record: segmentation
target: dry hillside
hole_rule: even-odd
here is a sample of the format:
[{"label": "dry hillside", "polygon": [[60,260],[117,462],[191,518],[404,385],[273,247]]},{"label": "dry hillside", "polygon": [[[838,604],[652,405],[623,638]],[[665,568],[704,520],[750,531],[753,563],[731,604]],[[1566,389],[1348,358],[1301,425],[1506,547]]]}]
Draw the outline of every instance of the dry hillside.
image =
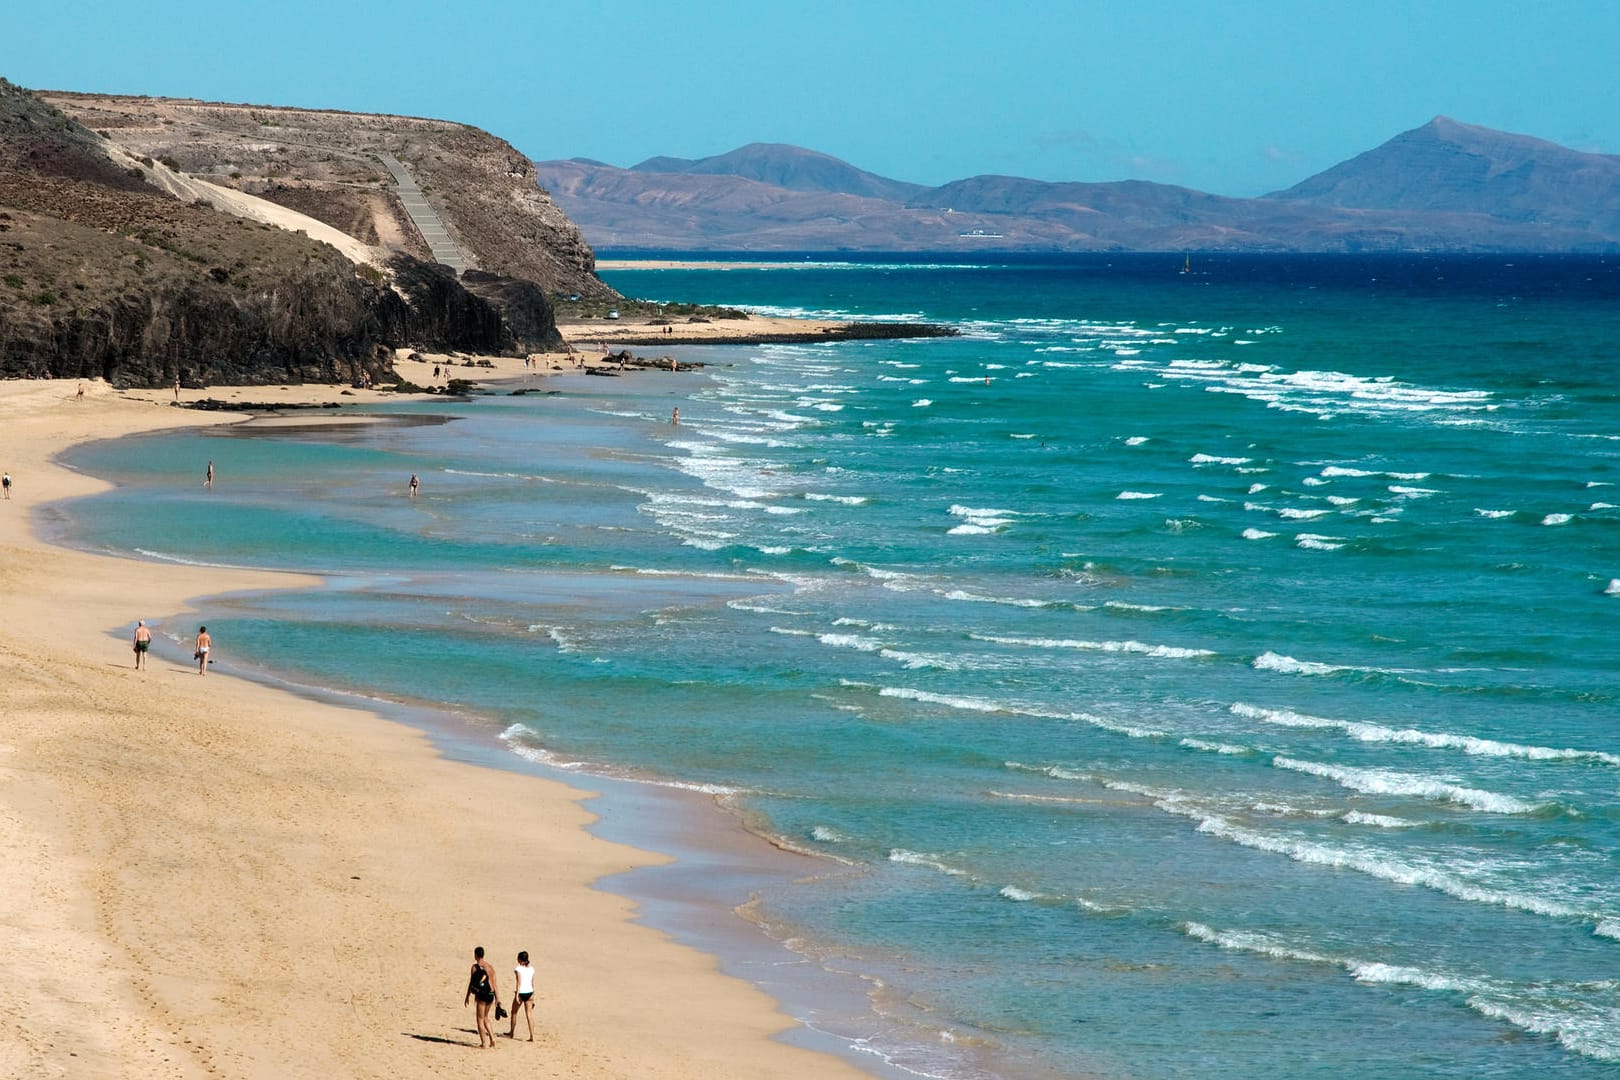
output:
[{"label": "dry hillside", "polygon": [[396,116],[205,102],[194,100],[41,91],[38,97],[135,157],[160,162],[181,173],[263,198],[297,211],[387,251],[428,258],[427,246],[404,212],[379,153],[392,154],[406,166],[470,267],[539,284],[547,292],[609,297],[614,294],[594,274],[594,254],[574,224],[537,185],[533,164],[507,143],[479,129],[447,121]]},{"label": "dry hillside", "polygon": [[[267,188],[297,190],[279,204],[243,190],[255,183],[248,160],[216,162],[219,145],[244,142],[198,129],[199,150],[164,118],[113,108],[121,99],[97,99],[105,125],[122,118],[126,128],[89,129],[39,96],[0,78],[0,376],[97,377],[118,385],[389,381],[394,348],[421,347],[512,354],[561,345],[545,286],[533,279],[470,267],[464,275],[411,253],[423,243],[410,235],[393,194],[368,183],[354,153],[305,146],[284,156],[309,163],[313,179],[293,174],[274,145],[256,144]],[[517,252],[555,272],[575,256],[590,259],[587,247],[538,254],[509,237],[481,249]],[[143,115],[167,140],[121,144],[100,131],[139,131]],[[458,198],[469,203],[513,203],[504,189],[479,193],[466,183]],[[486,212],[465,235],[494,235],[500,223]],[[511,212],[512,227],[538,227],[539,216]],[[478,147],[497,142],[446,124]],[[570,273],[594,282],[592,274],[574,265]],[[478,168],[464,164],[456,173],[477,176]],[[577,235],[559,214],[562,233]]]}]

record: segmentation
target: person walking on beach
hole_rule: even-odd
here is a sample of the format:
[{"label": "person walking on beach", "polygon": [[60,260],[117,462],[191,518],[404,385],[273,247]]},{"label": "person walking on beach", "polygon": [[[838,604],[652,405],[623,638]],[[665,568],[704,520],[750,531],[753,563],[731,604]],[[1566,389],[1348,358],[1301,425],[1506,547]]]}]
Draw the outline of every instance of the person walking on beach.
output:
[{"label": "person walking on beach", "polygon": [[521,1006],[528,1026],[529,1041],[534,1041],[534,1035],[532,1018],[534,969],[530,964],[528,951],[519,951],[514,972],[516,988],[511,1007],[511,1022],[508,1034],[509,1039],[514,1038],[518,1013]]},{"label": "person walking on beach", "polygon": [[173,390],[174,400],[177,404],[180,400],[181,379],[178,375],[175,378],[173,385]]},{"label": "person walking on beach", "polygon": [[138,620],[133,637],[133,648],[135,656],[135,669],[140,670],[145,670],[145,659],[151,643],[151,632],[142,619]]},{"label": "person walking on beach", "polygon": [[5,472],[0,478],[0,489],[3,489],[3,497],[8,501],[11,497],[12,479],[9,472]]},{"label": "person walking on beach", "polygon": [[198,662],[198,675],[205,675],[211,649],[211,638],[207,631],[206,626],[201,626],[196,639],[195,656]]},{"label": "person walking on beach", "polygon": [[464,1004],[464,1009],[470,1000],[476,998],[476,1024],[479,1037],[479,1048],[485,1048],[484,1038],[488,1038],[488,1046],[494,1049],[495,1041],[489,1022],[489,1012],[498,995],[495,971],[492,965],[484,958],[485,954],[483,946],[474,949],[474,962],[471,969]]},{"label": "person walking on beach", "polygon": [[208,460],[205,479],[205,487],[211,488],[214,481],[214,463],[210,460]]},{"label": "person walking on beach", "polygon": [[409,494],[412,499],[417,497],[420,484],[417,474],[413,473],[410,477],[408,486],[409,488]]}]

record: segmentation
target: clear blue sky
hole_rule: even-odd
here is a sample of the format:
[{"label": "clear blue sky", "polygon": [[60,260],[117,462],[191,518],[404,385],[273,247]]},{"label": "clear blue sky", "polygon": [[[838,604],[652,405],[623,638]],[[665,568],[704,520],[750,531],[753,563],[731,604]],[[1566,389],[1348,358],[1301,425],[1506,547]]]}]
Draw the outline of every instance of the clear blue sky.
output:
[{"label": "clear blue sky", "polygon": [[800,144],[893,178],[935,184],[987,172],[1062,180],[1148,179],[1233,196],[1283,188],[1438,115],[1620,155],[1620,0],[1271,0],[940,2],[748,0],[538,2],[302,0],[260,4],[176,1],[13,3],[0,11],[0,74],[26,87],[153,95],[442,117],[484,127],[535,159],[583,156],[625,166],[658,154],[700,158],[755,141]]}]

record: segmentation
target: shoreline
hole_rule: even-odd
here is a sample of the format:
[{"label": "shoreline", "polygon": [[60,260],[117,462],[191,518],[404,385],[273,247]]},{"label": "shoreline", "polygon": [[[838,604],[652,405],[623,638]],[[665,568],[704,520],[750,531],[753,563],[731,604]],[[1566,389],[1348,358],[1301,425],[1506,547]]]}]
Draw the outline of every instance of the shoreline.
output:
[{"label": "shoreline", "polygon": [[[55,463],[76,442],[233,421],[239,414],[153,409],[170,391],[116,392],[98,382],[77,402],[72,380],[0,383],[0,465],[14,476],[13,500],[0,505],[0,572],[15,633],[0,642],[0,677],[8,687],[6,744],[0,748],[0,840],[15,887],[0,903],[17,936],[5,960],[8,1033],[0,1042],[0,1072],[112,1077],[146,1065],[156,1076],[275,1075],[321,1069],[345,1075],[427,1076],[471,1062],[497,1076],[550,1067],[567,1076],[871,1076],[839,1056],[801,1047],[805,1032],[758,986],[719,971],[718,960],[641,923],[637,903],[599,889],[601,879],[669,861],[591,834],[590,793],[562,781],[457,759],[431,736],[377,710],[320,702],[215,669],[206,682],[158,652],[138,674],[119,635],[139,617],[190,632],[198,598],[246,589],[319,587],[305,575],[153,563],[48,546],[39,536],[37,512],[47,504],[104,490],[105,484]],[[500,972],[518,947],[536,954],[538,1048],[510,1045],[472,1060],[471,1014],[456,1005],[472,944],[485,944]],[[276,390],[273,400],[391,399],[396,395],[328,386]],[[236,388],[236,400],[264,401],[271,387]]]}]

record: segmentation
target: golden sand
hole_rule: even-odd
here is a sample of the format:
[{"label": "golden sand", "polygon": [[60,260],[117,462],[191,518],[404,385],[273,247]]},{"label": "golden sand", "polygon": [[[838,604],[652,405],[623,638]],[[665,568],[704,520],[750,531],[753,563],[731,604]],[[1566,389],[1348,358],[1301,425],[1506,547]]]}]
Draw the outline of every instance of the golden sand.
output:
[{"label": "golden sand", "polygon": [[[234,590],[315,585],[306,577],[131,561],[52,548],[33,529],[44,503],[101,490],[102,483],[51,463],[54,455],[75,442],[241,418],[168,408],[171,391],[128,392],[64,381],[0,383],[0,466],[14,477],[13,499],[0,505],[0,860],[0,1077],[152,1077],[855,1077],[863,1074],[840,1060],[772,1040],[793,1024],[760,989],[718,972],[713,959],[633,921],[635,905],[590,883],[657,858],[589,835],[588,793],[560,783],[443,760],[420,733],[371,713],[314,702],[229,675],[231,642],[220,634],[212,674],[153,655],[145,672],[134,671],[128,636],[137,618],[189,635],[208,614],[192,599]],[[464,992],[472,945],[485,945],[509,999],[512,959],[527,948],[537,969],[537,1043],[506,1041],[480,1052]],[[375,395],[328,386],[209,391],[241,400],[356,401]],[[531,372],[515,359],[507,377]]]}]

